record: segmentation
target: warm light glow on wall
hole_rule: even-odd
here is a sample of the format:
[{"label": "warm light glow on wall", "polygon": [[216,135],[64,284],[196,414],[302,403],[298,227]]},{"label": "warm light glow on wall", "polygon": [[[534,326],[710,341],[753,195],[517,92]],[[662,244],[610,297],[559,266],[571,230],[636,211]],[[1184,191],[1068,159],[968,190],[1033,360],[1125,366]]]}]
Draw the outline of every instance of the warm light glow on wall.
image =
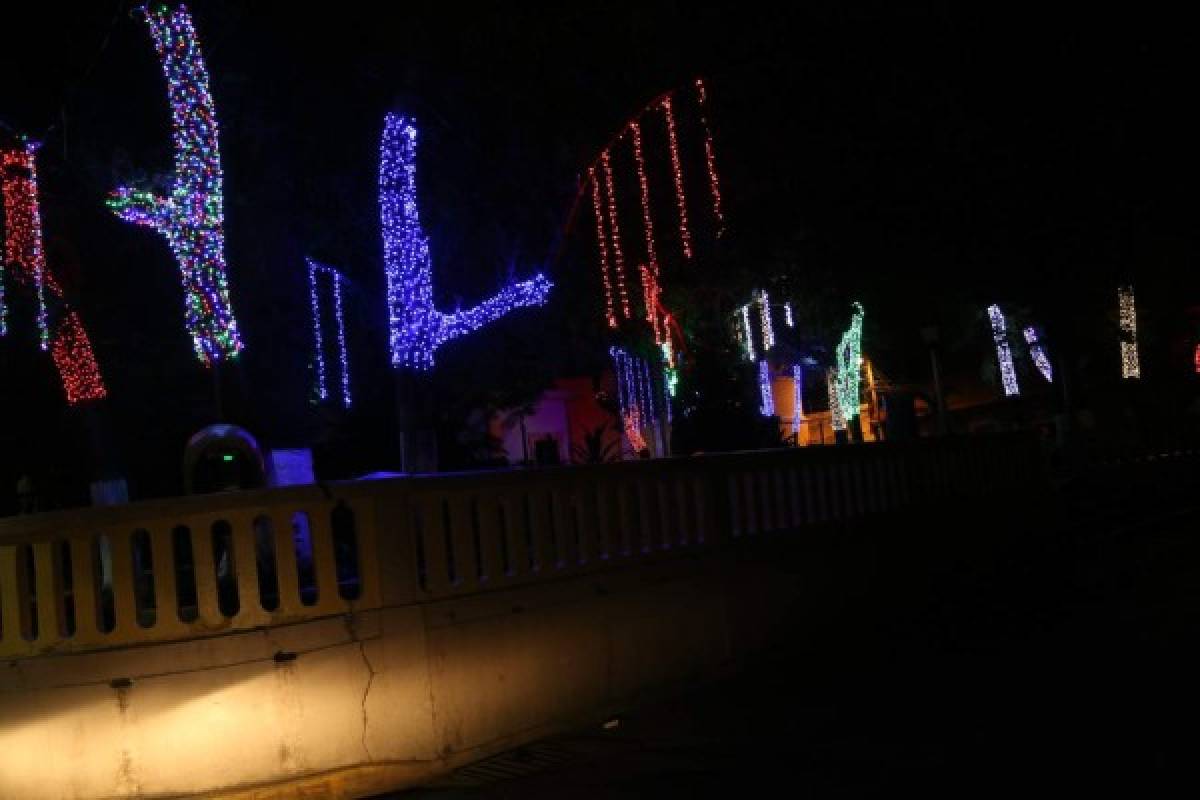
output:
[{"label": "warm light glow on wall", "polygon": [[1014,396],[1020,393],[1007,334],[1007,327],[1005,317],[999,307],[993,303],[987,310],[991,323],[991,327],[1005,396]]},{"label": "warm light glow on wall", "polygon": [[1120,348],[1122,379],[1140,379],[1140,367],[1137,338],[1137,321],[1135,300],[1132,286],[1122,286],[1118,291],[1120,334],[1121,332]]}]

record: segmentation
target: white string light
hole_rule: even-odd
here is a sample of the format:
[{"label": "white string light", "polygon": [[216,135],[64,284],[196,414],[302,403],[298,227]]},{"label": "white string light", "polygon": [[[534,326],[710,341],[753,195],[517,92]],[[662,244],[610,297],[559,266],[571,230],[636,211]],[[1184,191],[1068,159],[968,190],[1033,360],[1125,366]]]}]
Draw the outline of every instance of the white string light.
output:
[{"label": "white string light", "polygon": [[1038,332],[1035,326],[1027,326],[1022,333],[1028,345],[1029,351],[1036,367],[1047,382],[1053,382],[1053,370],[1043,346],[1040,341]]},{"label": "white string light", "polygon": [[751,362],[755,360],[756,356],[752,332],[749,315],[749,304],[740,307],[740,313],[742,325],[742,331],[744,334],[743,344],[747,360]]},{"label": "white string light", "polygon": [[1014,396],[1019,394],[1019,387],[1014,367],[1011,350],[1008,340],[1006,322],[1004,315],[998,306],[994,304],[987,308],[990,320],[1005,396]]},{"label": "white string light", "polygon": [[771,349],[775,343],[772,320],[770,314],[770,307],[768,293],[764,290],[757,293],[757,301],[760,313],[760,323],[762,327],[763,341],[763,348],[765,352]]},{"label": "white string light", "polygon": [[1124,379],[1140,379],[1140,365],[1137,344],[1137,328],[1135,299],[1132,286],[1123,286],[1118,289],[1119,311],[1119,320],[1121,332],[1120,348],[1122,375]]}]

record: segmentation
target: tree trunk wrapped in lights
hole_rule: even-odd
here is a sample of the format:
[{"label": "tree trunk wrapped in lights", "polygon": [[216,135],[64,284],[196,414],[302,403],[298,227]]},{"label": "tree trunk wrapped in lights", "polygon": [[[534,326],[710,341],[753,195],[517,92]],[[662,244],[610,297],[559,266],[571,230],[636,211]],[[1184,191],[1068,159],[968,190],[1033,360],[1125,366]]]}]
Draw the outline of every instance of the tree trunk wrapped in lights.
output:
[{"label": "tree trunk wrapped in lights", "polygon": [[224,249],[223,181],[218,145],[218,129],[207,69],[188,9],[183,4],[172,10],[162,5],[144,12],[162,64],[172,111],[175,170],[167,196],[123,186],[113,192],[106,203],[123,220],[153,228],[166,239],[180,267],[185,293],[185,316],[196,354],[205,365],[236,356],[243,347],[229,298]]},{"label": "tree trunk wrapped in lights", "polygon": [[543,305],[553,284],[540,272],[529,280],[513,283],[473,308],[447,314],[436,309],[433,300],[432,266],[428,240],[420,225],[415,180],[417,129],[410,118],[388,113],[382,138],[379,182],[389,318],[391,362],[394,366],[426,371],[434,366],[434,353],[440,346],[453,339],[472,332],[518,308]]}]

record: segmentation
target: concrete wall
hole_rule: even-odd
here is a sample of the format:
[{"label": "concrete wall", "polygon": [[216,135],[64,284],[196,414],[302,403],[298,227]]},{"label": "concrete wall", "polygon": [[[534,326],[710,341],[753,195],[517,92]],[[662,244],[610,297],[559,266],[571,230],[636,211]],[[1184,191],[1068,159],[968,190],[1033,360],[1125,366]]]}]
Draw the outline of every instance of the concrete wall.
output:
[{"label": "concrete wall", "polygon": [[[168,504],[148,504],[31,519],[0,528],[0,606],[6,662],[0,672],[0,799],[208,796],[257,798],[356,797],[397,788],[567,726],[580,724],[665,689],[715,676],[740,655],[768,645],[785,616],[821,613],[821,587],[863,579],[866,564],[851,552],[832,559],[812,550],[812,541],[837,535],[839,523],[951,494],[982,494],[1032,479],[1032,450],[1024,439],[1000,438],[905,448],[882,445],[748,454],[583,468],[344,484],[325,494],[314,488],[266,491]],[[311,607],[297,601],[295,580],[285,582],[278,610],[255,607],[254,557],[238,558],[242,607],[232,617],[213,616],[215,581],[198,581],[200,619],[182,626],[172,592],[160,592],[155,624],[121,624],[134,603],[118,584],[118,627],[77,638],[52,631],[62,587],[45,555],[66,531],[148,529],[152,533],[183,519],[194,532],[216,517],[232,520],[239,553],[253,545],[251,520],[266,514],[282,520],[297,507],[311,516],[321,599]],[[354,510],[362,583],[357,599],[338,597],[332,564],[335,538],[323,520],[336,504]],[[22,585],[20,563],[28,556],[37,585]],[[172,573],[166,557],[155,561],[155,581]],[[29,613],[48,623],[27,637]],[[117,557],[113,570],[119,584],[130,575]],[[78,592],[88,570],[79,569],[73,585]]]}]

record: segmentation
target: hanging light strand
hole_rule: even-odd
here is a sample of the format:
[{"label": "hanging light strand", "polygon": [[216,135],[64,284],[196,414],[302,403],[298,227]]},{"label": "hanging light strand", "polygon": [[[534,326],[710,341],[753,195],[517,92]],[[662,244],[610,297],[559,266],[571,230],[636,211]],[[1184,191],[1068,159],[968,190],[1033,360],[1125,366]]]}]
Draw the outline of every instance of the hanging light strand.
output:
[{"label": "hanging light strand", "polygon": [[670,153],[676,197],[679,214],[679,231],[681,247],[685,258],[691,259],[693,254],[690,229],[688,219],[686,196],[676,127],[676,123],[671,96],[668,94],[662,98],[661,105],[665,118],[668,132]]},{"label": "hanging light strand", "polygon": [[617,320],[615,315],[613,291],[610,273],[608,246],[604,223],[604,216],[600,194],[600,188],[595,169],[593,166],[589,171],[589,181],[591,185],[591,190],[596,227],[596,232],[605,297],[605,312],[607,322],[610,328],[617,328]]},{"label": "hanging light strand", "polygon": [[708,120],[707,107],[707,92],[703,79],[697,78],[695,82],[702,126],[704,132],[706,164],[708,172],[713,212],[717,222],[717,237],[724,235],[724,218],[718,174],[716,164],[712,130]]},{"label": "hanging light strand", "polygon": [[342,399],[344,407],[349,408],[352,403],[350,384],[349,362],[347,348],[343,302],[343,285],[344,279],[340,273],[334,273],[334,304],[341,372],[341,379]]},{"label": "hanging light strand", "polygon": [[623,315],[627,319],[631,317],[630,304],[626,285],[624,259],[620,238],[619,217],[616,204],[614,185],[610,154],[606,149],[602,155],[602,161],[605,178],[606,195],[608,210],[608,215],[614,266]]},{"label": "hanging light strand", "polygon": [[318,270],[317,265],[309,258],[308,263],[308,273],[310,300],[313,322],[314,346],[316,371],[317,375],[317,395],[322,400],[327,399],[328,395],[325,359],[324,354],[319,294],[317,282]]}]

